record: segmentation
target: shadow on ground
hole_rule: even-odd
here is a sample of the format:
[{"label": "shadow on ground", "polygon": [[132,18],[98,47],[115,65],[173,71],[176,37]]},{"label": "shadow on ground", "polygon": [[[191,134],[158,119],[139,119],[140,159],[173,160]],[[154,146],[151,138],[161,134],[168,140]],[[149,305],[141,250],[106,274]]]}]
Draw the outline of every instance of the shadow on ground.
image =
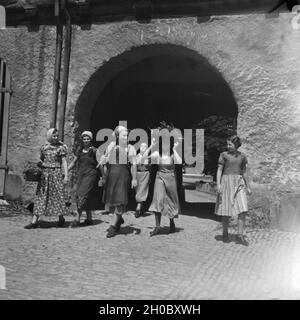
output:
[{"label": "shadow on ground", "polygon": [[[236,238],[235,235],[231,234],[229,234],[228,241],[228,243],[235,242]],[[223,237],[220,233],[220,235],[216,235],[215,238],[216,241],[220,241],[223,242]]]},{"label": "shadow on ground", "polygon": [[[67,228],[71,227],[71,225],[72,221],[66,221],[63,227],[58,227],[58,222],[56,221],[40,221],[39,224],[39,228],[43,229],[54,228]],[[79,227],[76,228],[87,227],[92,227],[99,224],[104,223],[104,221],[97,219],[93,219],[93,224],[91,225],[86,225],[82,222],[81,222]]]},{"label": "shadow on ground", "polygon": [[216,221],[220,221],[220,217],[219,217],[214,214],[215,204],[213,203],[188,203],[186,202],[182,205],[181,212],[182,215],[193,216],[203,219],[208,219]]}]

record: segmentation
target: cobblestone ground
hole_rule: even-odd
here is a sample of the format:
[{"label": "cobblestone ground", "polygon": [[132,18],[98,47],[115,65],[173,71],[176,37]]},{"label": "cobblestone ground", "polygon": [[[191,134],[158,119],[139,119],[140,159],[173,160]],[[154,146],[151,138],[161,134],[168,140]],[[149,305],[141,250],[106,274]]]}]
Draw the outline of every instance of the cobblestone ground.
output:
[{"label": "cobblestone ground", "polygon": [[[196,213],[189,215],[182,215],[176,220],[177,232],[173,234],[168,234],[168,220],[162,218],[163,234],[150,238],[149,233],[154,225],[154,217],[149,215],[136,219],[131,211],[124,216],[125,224],[121,234],[109,239],[105,237],[111,216],[98,212],[94,214],[95,224],[75,229],[67,228],[57,228],[53,218],[44,222],[41,229],[27,230],[22,227],[30,221],[30,216],[23,214],[0,214],[0,264],[6,268],[6,290],[0,290],[0,299],[170,299],[300,299],[300,235],[278,231],[248,230],[247,235],[250,241],[250,247],[235,244],[233,234],[231,242],[226,244],[218,240],[221,233],[219,222],[209,219],[199,218]],[[73,216],[66,216],[68,224]]]}]

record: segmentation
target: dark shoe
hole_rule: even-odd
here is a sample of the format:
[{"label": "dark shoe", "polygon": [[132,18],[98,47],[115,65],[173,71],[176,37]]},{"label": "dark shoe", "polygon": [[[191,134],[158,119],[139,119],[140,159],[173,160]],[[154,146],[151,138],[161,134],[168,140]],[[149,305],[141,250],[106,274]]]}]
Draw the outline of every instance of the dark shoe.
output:
[{"label": "dark shoe", "polygon": [[119,231],[122,224],[124,224],[124,220],[122,216],[121,216],[119,221],[116,227],[115,226],[116,231]]},{"label": "dark shoe", "polygon": [[106,235],[107,238],[109,238],[113,237],[117,235],[117,232],[116,227],[112,226],[110,226],[109,230],[108,228],[108,233]]},{"label": "dark shoe", "polygon": [[169,233],[174,233],[176,231],[175,224],[173,220],[170,220],[170,224]]},{"label": "dark shoe", "polygon": [[87,219],[85,219],[85,221],[83,223],[84,227],[85,226],[93,225],[93,220]]},{"label": "dark shoe", "polygon": [[80,222],[77,220],[75,220],[71,222],[70,227],[73,228],[80,227]]},{"label": "dark shoe", "polygon": [[138,218],[141,216],[141,209],[137,209],[135,213],[135,217]]},{"label": "dark shoe", "polygon": [[239,244],[246,246],[249,246],[249,242],[247,241],[245,236],[243,235],[237,235],[236,238],[236,243]]},{"label": "dark shoe", "polygon": [[150,237],[151,237],[160,233],[160,227],[155,227],[153,231],[150,232]]},{"label": "dark shoe", "polygon": [[225,243],[229,243],[230,242],[229,237],[228,231],[227,233],[223,233],[222,237],[222,241]]},{"label": "dark shoe", "polygon": [[58,226],[59,227],[64,227],[65,223],[65,221],[64,217],[60,215],[59,217]]},{"label": "dark shoe", "polygon": [[28,229],[34,229],[39,227],[39,224],[37,223],[31,223],[27,225],[23,228]]}]

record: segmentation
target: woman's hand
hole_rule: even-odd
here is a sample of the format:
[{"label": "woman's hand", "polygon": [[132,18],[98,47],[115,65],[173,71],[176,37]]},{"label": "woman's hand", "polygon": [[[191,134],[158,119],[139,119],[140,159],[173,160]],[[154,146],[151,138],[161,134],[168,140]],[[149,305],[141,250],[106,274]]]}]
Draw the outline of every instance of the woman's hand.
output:
[{"label": "woman's hand", "polygon": [[150,147],[151,146],[152,147],[156,145],[156,140],[153,136],[151,143]]},{"label": "woman's hand", "polygon": [[131,187],[134,188],[137,186],[137,180],[136,179],[132,179],[131,183]]},{"label": "woman's hand", "polygon": [[217,193],[220,194],[221,192],[221,186],[219,183],[217,186]]},{"label": "woman's hand", "polygon": [[103,187],[104,186],[106,182],[106,178],[102,177],[101,177],[98,184],[99,187]]},{"label": "woman's hand", "polygon": [[173,147],[173,152],[179,144],[179,142],[175,142],[175,143]]},{"label": "woman's hand", "polygon": [[246,192],[249,196],[250,195],[252,194],[252,190],[248,187],[246,188]]}]

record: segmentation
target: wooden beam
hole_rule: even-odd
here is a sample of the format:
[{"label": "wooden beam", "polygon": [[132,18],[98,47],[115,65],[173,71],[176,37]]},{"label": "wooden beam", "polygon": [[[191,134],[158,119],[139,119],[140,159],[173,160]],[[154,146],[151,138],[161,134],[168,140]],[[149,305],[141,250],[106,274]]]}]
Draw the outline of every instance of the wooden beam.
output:
[{"label": "wooden beam", "polygon": [[[63,27],[61,21],[60,16],[59,14],[56,18],[56,47],[55,58],[54,73],[53,80],[52,101],[52,106],[50,120],[50,128],[56,128],[57,116],[58,100],[60,85],[60,79],[61,65],[62,53],[63,31]],[[59,8],[60,6],[60,1],[58,0],[54,0],[57,4],[55,5]]]},{"label": "wooden beam", "polygon": [[[246,1],[212,0],[192,0],[180,1],[176,0],[154,1],[146,1],[145,4],[139,4],[140,1],[129,0],[125,1],[104,1],[95,1],[91,2],[85,1],[84,3],[68,0],[68,8],[73,24],[84,24],[113,22],[127,20],[135,20],[139,17],[143,16],[155,18],[195,17],[218,15],[260,13],[265,14],[271,11],[278,4],[278,0],[251,0]],[[53,12],[53,1],[51,5],[46,0],[43,6],[37,6],[38,14],[30,16],[26,16],[24,8],[7,9],[7,26],[14,26],[31,24],[44,25],[56,25],[56,18]],[[285,5],[280,7],[280,11],[288,11],[287,3],[292,1],[285,1]]]},{"label": "wooden beam", "polygon": [[72,30],[71,19],[67,9],[64,7],[64,12],[66,16],[65,36],[64,47],[63,71],[62,80],[62,85],[60,95],[60,102],[58,107],[57,120],[59,135],[60,140],[64,142],[64,134],[65,116],[67,97],[68,86],[69,72],[70,57],[71,49],[71,32]]}]

